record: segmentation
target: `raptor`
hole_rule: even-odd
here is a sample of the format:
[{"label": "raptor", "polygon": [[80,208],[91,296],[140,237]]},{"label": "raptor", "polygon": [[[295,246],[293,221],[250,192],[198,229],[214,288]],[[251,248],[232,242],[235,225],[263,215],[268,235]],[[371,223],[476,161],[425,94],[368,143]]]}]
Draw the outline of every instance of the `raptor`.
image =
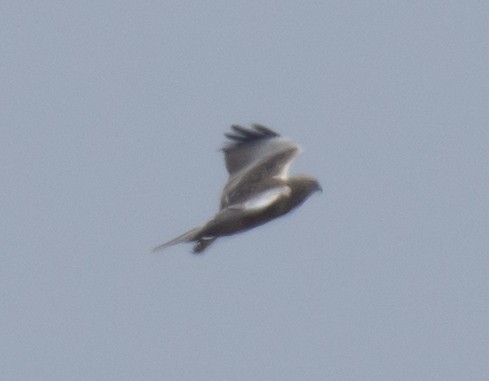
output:
[{"label": "raptor", "polygon": [[236,125],[231,126],[232,132],[224,134],[229,140],[222,150],[225,157],[225,162],[229,177],[221,195],[220,208],[216,215],[203,225],[192,229],[185,233],[155,248],[154,252],[182,242],[194,242],[193,253],[201,253],[219,237],[228,236],[254,228],[284,215],[300,205],[316,191],[322,191],[320,184],[315,178],[307,175],[299,175],[289,176],[288,171],[292,162],[301,151],[297,145],[289,140],[283,138],[276,132],[262,125],[254,124],[251,129]]}]

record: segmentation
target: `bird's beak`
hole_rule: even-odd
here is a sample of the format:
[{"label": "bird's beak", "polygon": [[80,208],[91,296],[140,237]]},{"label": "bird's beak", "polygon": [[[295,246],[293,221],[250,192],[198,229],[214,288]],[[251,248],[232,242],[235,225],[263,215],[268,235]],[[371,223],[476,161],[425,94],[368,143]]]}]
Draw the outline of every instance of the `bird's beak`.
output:
[{"label": "bird's beak", "polygon": [[321,185],[319,183],[318,186],[317,190],[321,192],[322,194],[323,190],[323,189]]}]

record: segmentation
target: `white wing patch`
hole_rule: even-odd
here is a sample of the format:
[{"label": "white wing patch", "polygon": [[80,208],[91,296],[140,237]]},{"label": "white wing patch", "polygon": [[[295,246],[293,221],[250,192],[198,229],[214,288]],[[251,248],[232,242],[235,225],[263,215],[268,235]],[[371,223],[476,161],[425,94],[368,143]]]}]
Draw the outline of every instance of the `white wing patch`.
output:
[{"label": "white wing patch", "polygon": [[273,177],[278,178],[284,180],[288,179],[289,169],[293,161],[298,155],[302,153],[302,149],[300,147],[296,146],[297,150],[287,163],[284,165],[283,166],[278,174]]},{"label": "white wing patch", "polygon": [[248,211],[257,211],[266,208],[272,204],[281,197],[290,195],[291,191],[290,187],[283,185],[285,186],[274,187],[258,194],[251,198],[245,202],[240,204],[230,205],[227,209],[238,209]]}]

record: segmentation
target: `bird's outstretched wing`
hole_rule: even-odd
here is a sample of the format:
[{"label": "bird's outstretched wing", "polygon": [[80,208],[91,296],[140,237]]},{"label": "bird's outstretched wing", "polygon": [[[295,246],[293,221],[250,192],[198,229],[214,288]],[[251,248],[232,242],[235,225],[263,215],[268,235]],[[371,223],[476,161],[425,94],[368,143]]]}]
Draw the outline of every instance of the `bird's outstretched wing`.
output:
[{"label": "bird's outstretched wing", "polygon": [[236,125],[232,126],[233,132],[225,134],[231,141],[223,149],[225,156],[226,167],[229,173],[229,179],[224,188],[221,199],[221,209],[232,204],[245,202],[255,194],[277,185],[286,178],[291,162],[300,152],[300,148],[292,142],[283,138],[277,133],[261,125],[254,124],[252,130]]},{"label": "bird's outstretched wing", "polygon": [[[267,156],[271,160],[273,155],[281,152],[285,149],[293,150],[298,153],[300,150],[298,146],[290,141],[283,138],[276,132],[268,128],[258,124],[254,124],[252,128],[247,128],[236,125],[232,125],[232,133],[225,133],[225,136],[230,140],[223,149],[225,156],[226,167],[231,178],[239,174],[244,170],[249,169]],[[277,167],[277,171],[281,171],[283,164],[279,167]]]}]

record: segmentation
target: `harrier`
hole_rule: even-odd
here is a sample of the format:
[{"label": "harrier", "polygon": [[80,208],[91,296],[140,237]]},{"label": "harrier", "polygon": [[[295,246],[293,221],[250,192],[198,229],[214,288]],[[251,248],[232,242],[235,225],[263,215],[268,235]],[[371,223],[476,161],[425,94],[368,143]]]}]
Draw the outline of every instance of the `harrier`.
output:
[{"label": "harrier", "polygon": [[246,128],[236,125],[231,126],[233,132],[224,134],[229,140],[222,150],[225,156],[225,164],[230,176],[223,190],[220,202],[220,210],[213,218],[202,226],[194,228],[170,241],[155,248],[154,251],[166,248],[173,245],[184,242],[195,242],[192,253],[201,253],[219,237],[228,236],[254,228],[283,215],[302,204],[314,191],[322,191],[320,184],[315,178],[305,175],[288,176],[288,170],[292,162],[300,152],[300,148],[295,144],[281,137],[278,133],[261,125],[255,124],[250,128]]}]

